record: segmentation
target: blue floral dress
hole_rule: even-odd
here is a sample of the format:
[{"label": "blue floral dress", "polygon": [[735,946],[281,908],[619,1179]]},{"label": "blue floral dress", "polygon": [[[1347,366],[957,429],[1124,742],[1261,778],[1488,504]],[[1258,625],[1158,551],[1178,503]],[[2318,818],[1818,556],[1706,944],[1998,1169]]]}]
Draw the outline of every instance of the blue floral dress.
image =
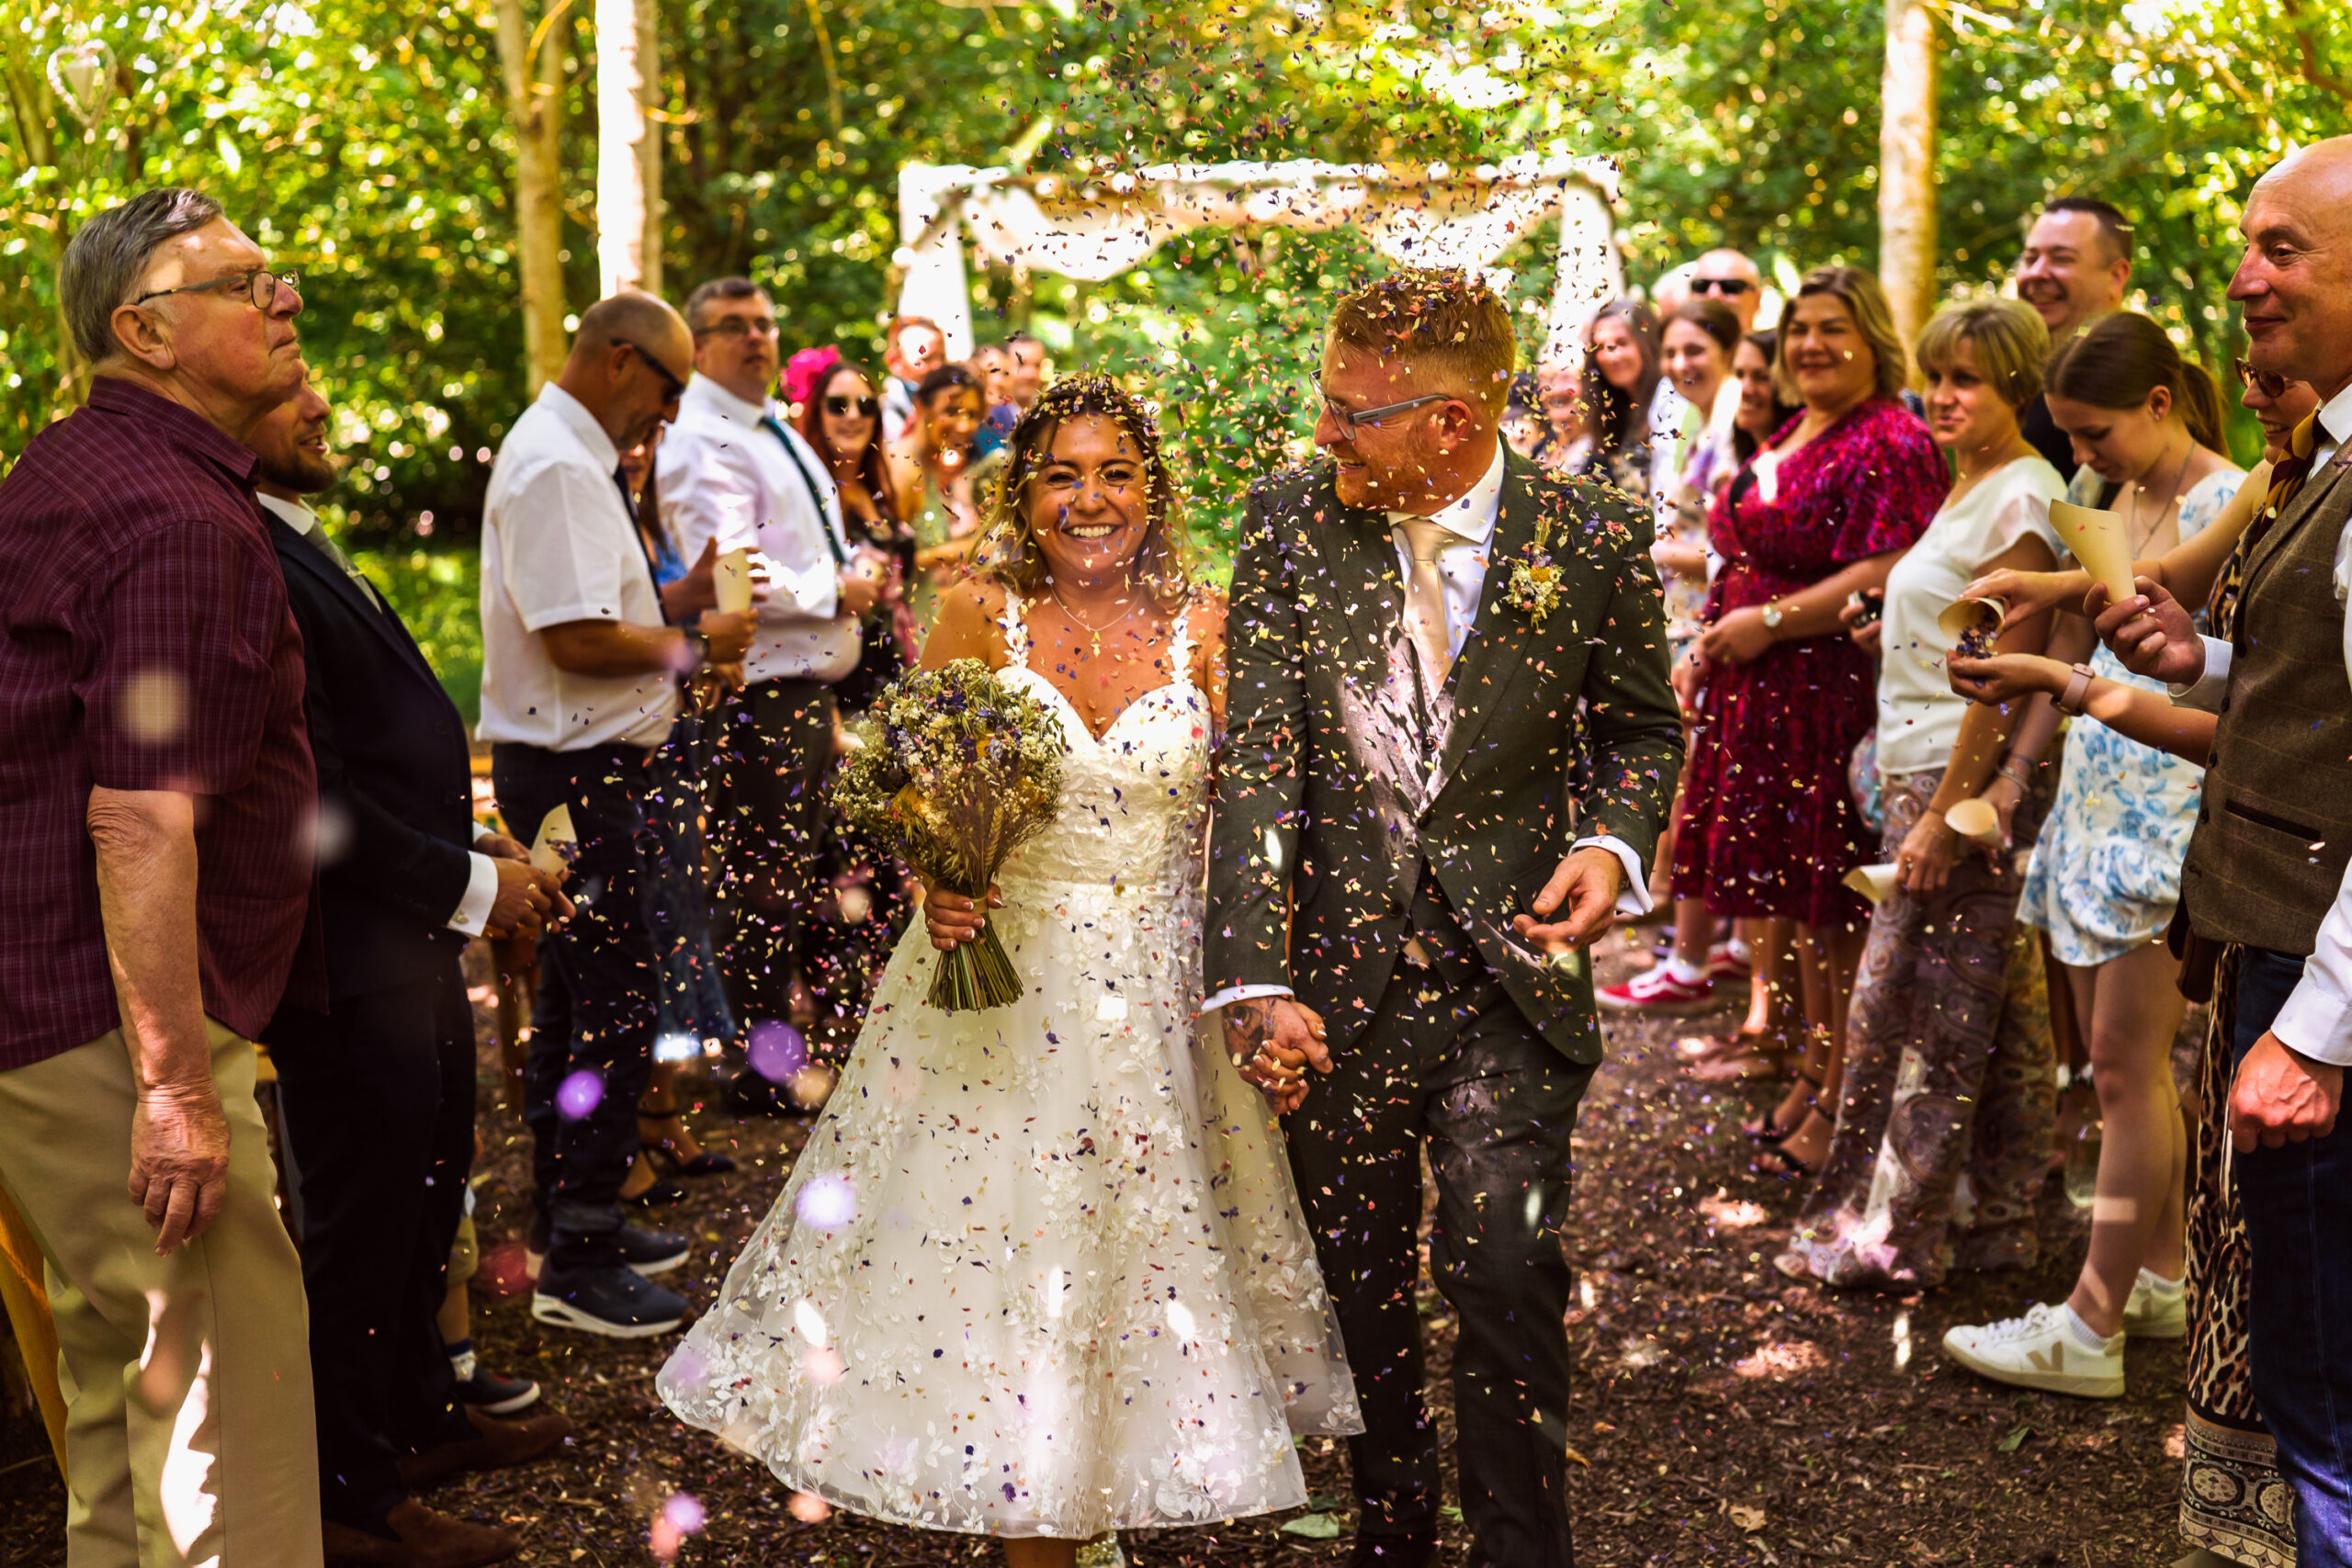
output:
[{"label": "blue floral dress", "polygon": [[[2057,799],[2034,852],[2018,908],[2018,919],[2048,931],[2054,957],[2069,966],[2089,968],[2118,959],[2155,938],[2165,929],[2179,895],[2181,869],[2196,817],[2204,773],[2184,760],[2132,740],[2086,716],[2071,721]],[[2179,536],[2184,541],[2214,521],[2245,478],[2242,470],[2223,468],[2193,486],[2181,502]],[[2145,690],[2163,691],[2162,683],[2133,675],[2102,645],[2090,661],[2096,675]],[[2078,504],[2095,505],[2102,481],[2086,467],[2077,472],[2069,499]]]}]

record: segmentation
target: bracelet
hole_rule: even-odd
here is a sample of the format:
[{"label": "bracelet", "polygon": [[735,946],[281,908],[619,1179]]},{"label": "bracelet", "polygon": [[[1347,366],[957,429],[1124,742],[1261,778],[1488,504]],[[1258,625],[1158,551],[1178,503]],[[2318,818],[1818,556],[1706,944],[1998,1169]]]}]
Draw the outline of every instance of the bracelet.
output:
[{"label": "bracelet", "polygon": [[2078,662],[2072,667],[2072,674],[2063,694],[2056,699],[2055,705],[2059,711],[2071,716],[2082,716],[2084,704],[2094,678],[2094,671],[2088,664]]},{"label": "bracelet", "polygon": [[2040,763],[2026,760],[2017,753],[2012,752],[2006,757],[1996,771],[1996,776],[2005,778],[2023,788],[2030,787],[2032,773]]}]

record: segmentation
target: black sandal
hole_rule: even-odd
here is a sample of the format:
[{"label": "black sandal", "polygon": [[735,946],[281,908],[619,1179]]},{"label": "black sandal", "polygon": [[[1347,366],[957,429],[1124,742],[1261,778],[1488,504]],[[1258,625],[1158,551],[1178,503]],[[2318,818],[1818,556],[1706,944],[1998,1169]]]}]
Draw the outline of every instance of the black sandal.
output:
[{"label": "black sandal", "polygon": [[[640,1148],[657,1166],[665,1167],[671,1174],[690,1179],[695,1179],[734,1172],[739,1168],[729,1156],[705,1151],[689,1159],[681,1159],[667,1138],[646,1139],[640,1127]],[[662,1111],[647,1111],[640,1101],[638,1117],[640,1123],[650,1122],[657,1124],[680,1122],[681,1115],[673,1104]]]},{"label": "black sandal", "polygon": [[1778,1144],[1770,1144],[1758,1151],[1750,1167],[1752,1171],[1785,1181],[1808,1179],[1817,1175],[1820,1168],[1816,1165],[1809,1165]]},{"label": "black sandal", "polygon": [[[1757,1120],[1743,1122],[1741,1128],[1743,1135],[1753,1141],[1773,1145],[1792,1135],[1803,1127],[1804,1115],[1796,1128],[1776,1128],[1771,1122],[1776,1107]],[[1799,1067],[1793,1075],[1798,1081],[1810,1086],[1813,1092],[1805,1098],[1805,1116],[1818,1109],[1817,1098],[1823,1087],[1821,1078]]]}]

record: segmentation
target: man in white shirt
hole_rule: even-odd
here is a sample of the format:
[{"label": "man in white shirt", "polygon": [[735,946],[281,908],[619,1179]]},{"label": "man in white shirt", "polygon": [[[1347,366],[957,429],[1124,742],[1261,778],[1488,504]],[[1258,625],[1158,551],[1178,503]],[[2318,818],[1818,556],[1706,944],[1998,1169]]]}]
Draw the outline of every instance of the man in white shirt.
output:
[{"label": "man in white shirt", "polygon": [[572,872],[579,912],[540,939],[540,987],[526,1070],[525,1119],[535,1135],[535,1247],[546,1255],[532,1309],[541,1321],[625,1338],[661,1333],[684,1319],[686,1302],[642,1276],[684,1261],[684,1241],[622,1226],[617,1192],[637,1149],[636,1106],[650,1070],[656,1021],[655,947],[643,913],[639,850],[648,760],[668,737],[679,703],[675,677],[701,665],[732,666],[751,647],[752,614],[705,612],[690,629],[666,625],[650,558],[628,501],[619,458],[673,417],[691,370],[691,337],[679,315],[652,296],[629,291],[599,302],[584,313],[564,369],[509,431],[493,468],[484,510],[481,601],[485,655],[480,736],[492,744],[492,772],[502,813],[519,837],[537,837],[558,807],[567,807],[577,845]]},{"label": "man in white shirt", "polygon": [[2239,227],[2247,243],[2229,292],[2241,304],[2255,371],[2310,382],[2323,404],[2291,436],[2265,507],[2249,527],[2232,639],[2199,638],[2182,606],[2154,584],[2098,615],[2098,630],[2131,670],[2168,682],[2178,698],[2221,715],[2183,880],[2182,908],[2199,939],[2236,949],[2230,1123],[2253,1272],[2247,1312],[2254,1395],[2293,1492],[2299,1564],[2311,1568],[2352,1561],[2352,1123],[2340,1119],[2345,1066],[2352,1064],[2352,623],[2345,604],[2352,583],[2352,138],[2335,138],[2290,154],[2256,183]]},{"label": "man in white shirt", "polygon": [[778,358],[775,313],[767,294],[745,278],[705,282],[686,301],[696,370],[658,457],[657,488],[662,524],[683,559],[697,559],[706,549],[754,551],[768,579],[743,684],[724,709],[716,745],[717,775],[709,813],[722,868],[718,904],[729,927],[724,964],[732,1003],[750,1019],[789,1018],[804,1026],[811,1021],[801,961],[810,881],[825,805],[823,781],[831,752],[836,709],[831,687],[856,669],[861,651],[861,620],[879,597],[880,563],[848,544],[836,484],[827,466],[772,400]]},{"label": "man in white shirt", "polygon": [[884,363],[888,375],[881,398],[882,435],[886,442],[898,440],[914,412],[916,389],[925,377],[946,362],[944,332],[930,317],[899,316],[886,328]]},{"label": "man in white shirt", "polygon": [[319,778],[321,908],[330,992],[328,1011],[283,1003],[262,1033],[273,1055],[307,1301],[327,1561],[334,1562],[488,1561],[520,1550],[513,1533],[435,1514],[412,1498],[400,1464],[412,1448],[516,1462],[550,1451],[571,1428],[560,1415],[506,1424],[468,1411],[434,1325],[473,1155],[475,1034],[459,960],[466,938],[489,930],[537,931],[544,916],[568,912],[558,877],[533,868],[526,846],[472,822],[470,767],[459,714],[396,614],[330,537],[303,497],[332,487],[327,400],[308,385],[247,437],[259,460],[257,491],[303,644],[306,718]]}]

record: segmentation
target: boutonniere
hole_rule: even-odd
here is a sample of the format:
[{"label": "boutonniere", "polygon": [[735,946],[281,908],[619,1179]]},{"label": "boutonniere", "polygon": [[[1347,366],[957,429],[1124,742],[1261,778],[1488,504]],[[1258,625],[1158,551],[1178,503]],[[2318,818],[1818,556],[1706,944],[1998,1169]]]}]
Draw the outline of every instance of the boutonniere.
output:
[{"label": "boutonniere", "polygon": [[1562,591],[1561,572],[1546,550],[1552,520],[1540,516],[1536,523],[1534,537],[1525,553],[1512,563],[1506,595],[1507,603],[1528,615],[1537,628],[1556,606]]}]

